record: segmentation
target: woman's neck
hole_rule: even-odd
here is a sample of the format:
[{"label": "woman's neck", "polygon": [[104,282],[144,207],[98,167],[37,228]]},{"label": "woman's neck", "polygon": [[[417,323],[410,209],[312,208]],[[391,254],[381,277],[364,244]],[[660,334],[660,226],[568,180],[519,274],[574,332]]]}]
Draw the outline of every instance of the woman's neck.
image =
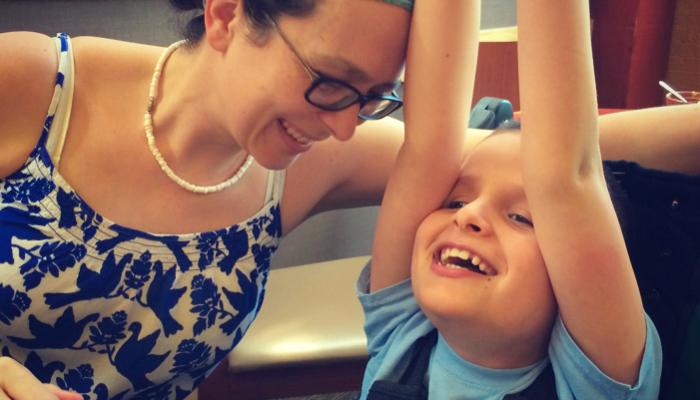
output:
[{"label": "woman's neck", "polygon": [[218,183],[230,177],[241,166],[247,155],[236,141],[227,127],[222,124],[216,112],[218,106],[212,93],[211,73],[206,73],[202,65],[209,63],[207,71],[217,70],[210,63],[215,60],[205,60],[206,55],[201,48],[190,50],[182,47],[175,51],[163,67],[153,111],[153,132],[158,148],[169,165],[178,175],[187,180],[202,185]]}]

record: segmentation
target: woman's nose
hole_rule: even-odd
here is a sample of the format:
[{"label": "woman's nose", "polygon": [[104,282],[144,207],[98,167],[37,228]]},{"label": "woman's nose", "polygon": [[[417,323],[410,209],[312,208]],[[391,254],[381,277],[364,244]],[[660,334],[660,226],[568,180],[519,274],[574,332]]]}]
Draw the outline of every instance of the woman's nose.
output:
[{"label": "woman's nose", "polygon": [[351,139],[358,124],[359,103],[339,111],[326,111],[322,112],[320,119],[332,131],[332,135],[337,139],[341,141],[346,141]]}]

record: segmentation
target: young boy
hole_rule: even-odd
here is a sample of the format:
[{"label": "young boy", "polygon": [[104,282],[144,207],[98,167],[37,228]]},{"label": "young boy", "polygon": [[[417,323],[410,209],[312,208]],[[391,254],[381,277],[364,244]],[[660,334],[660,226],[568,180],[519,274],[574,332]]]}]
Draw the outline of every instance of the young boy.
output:
[{"label": "young boy", "polygon": [[[453,188],[450,180],[459,169],[459,128],[464,121],[454,97],[441,105],[446,111],[439,113],[426,112],[430,96],[412,97],[413,72],[423,80],[422,65],[409,56],[406,117],[407,136],[382,203],[371,263],[357,283],[365,313],[370,357],[360,397],[364,399],[377,380],[397,380],[411,361],[416,342],[437,328],[439,335],[430,353],[425,381],[430,399],[497,399],[526,390],[552,363],[554,396],[563,399],[657,399],[661,365],[661,347],[655,327],[645,313],[620,228],[604,179],[599,147],[597,109],[590,44],[588,2],[583,0],[518,2],[522,134],[500,132],[477,145],[464,164]],[[423,8],[441,8],[424,1],[416,5],[411,43],[452,28],[450,19],[431,24]],[[445,64],[470,57],[454,42],[444,44]],[[471,78],[474,70],[452,69],[435,60],[442,80],[466,74]],[[453,89],[425,84],[418,93],[432,92],[437,99]],[[442,11],[456,19],[457,10]],[[415,136],[425,141],[417,150]],[[552,101],[565,92],[566,101]]]}]

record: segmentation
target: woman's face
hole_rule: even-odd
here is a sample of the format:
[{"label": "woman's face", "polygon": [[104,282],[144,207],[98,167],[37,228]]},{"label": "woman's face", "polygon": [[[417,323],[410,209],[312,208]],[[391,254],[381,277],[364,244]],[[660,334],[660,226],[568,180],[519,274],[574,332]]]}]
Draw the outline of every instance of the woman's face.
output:
[{"label": "woman's face", "polygon": [[221,104],[228,105],[223,117],[235,140],[263,166],[273,169],[284,169],[300,154],[310,149],[316,143],[331,137],[343,141],[351,139],[358,122],[359,103],[340,111],[324,111],[308,103],[303,96],[313,80],[305,68],[304,63],[315,72],[348,83],[364,94],[394,84],[398,78],[405,56],[410,18],[410,13],[403,9],[380,1],[368,0],[353,1],[341,0],[319,1],[313,13],[305,17],[279,16],[276,21],[279,29],[287,37],[288,43],[272,28],[266,32],[261,44],[251,40],[249,23],[238,18],[232,22],[235,32],[228,50],[224,55],[231,67],[230,75],[218,89]]}]

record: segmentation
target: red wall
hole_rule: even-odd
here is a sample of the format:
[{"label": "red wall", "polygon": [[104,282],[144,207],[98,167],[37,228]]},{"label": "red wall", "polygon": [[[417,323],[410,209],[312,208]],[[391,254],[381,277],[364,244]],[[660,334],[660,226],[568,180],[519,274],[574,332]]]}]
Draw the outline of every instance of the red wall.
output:
[{"label": "red wall", "polygon": [[663,92],[657,82],[665,78],[668,65],[669,53],[675,6],[676,0],[591,0],[591,9],[593,24],[593,47],[600,108],[637,108],[662,104]]}]

